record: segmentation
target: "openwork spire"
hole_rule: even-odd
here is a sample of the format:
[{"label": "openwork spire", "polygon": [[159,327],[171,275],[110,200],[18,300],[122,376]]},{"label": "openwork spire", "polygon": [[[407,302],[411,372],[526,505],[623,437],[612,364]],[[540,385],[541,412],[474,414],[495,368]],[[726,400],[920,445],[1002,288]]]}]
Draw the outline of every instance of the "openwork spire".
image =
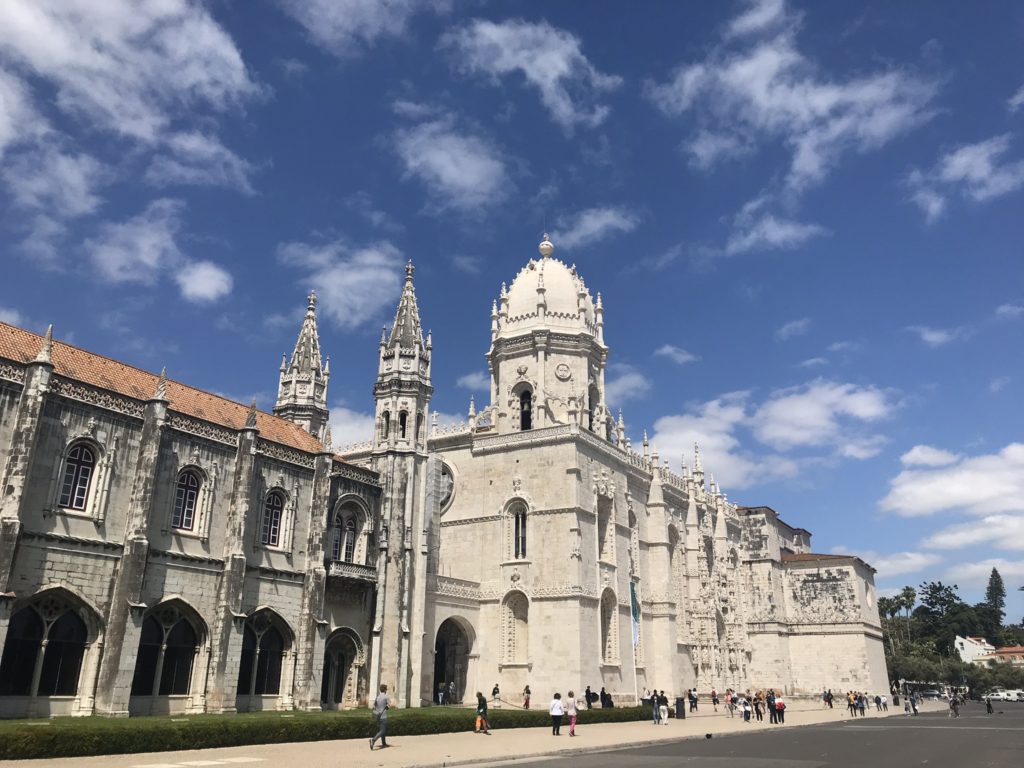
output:
[{"label": "openwork spire", "polygon": [[321,353],[316,314],[317,296],[312,290],[307,298],[307,308],[294,350],[287,365],[283,359],[279,374],[279,384],[277,400],[273,410],[274,414],[290,420],[301,425],[314,435],[320,438],[329,415],[326,403],[329,367],[324,365]]},{"label": "openwork spire", "polygon": [[306,314],[288,367],[288,371],[296,371],[302,374],[324,374],[316,316],[317,295],[312,290],[307,298],[308,302]]},{"label": "openwork spire", "polygon": [[407,349],[418,347],[423,351],[424,343],[413,279],[415,268],[411,260],[407,264],[405,269],[406,275],[402,294],[399,301],[394,322],[386,344],[387,348],[392,349],[396,347]]}]

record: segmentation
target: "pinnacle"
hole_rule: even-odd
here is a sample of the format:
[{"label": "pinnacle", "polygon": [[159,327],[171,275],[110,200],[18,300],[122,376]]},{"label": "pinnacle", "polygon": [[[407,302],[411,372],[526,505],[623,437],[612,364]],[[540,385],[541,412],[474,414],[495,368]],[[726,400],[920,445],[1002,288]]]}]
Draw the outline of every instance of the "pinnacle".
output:
[{"label": "pinnacle", "polygon": [[47,363],[52,363],[53,335],[53,325],[49,324],[46,333],[40,346],[40,350],[34,362]]}]

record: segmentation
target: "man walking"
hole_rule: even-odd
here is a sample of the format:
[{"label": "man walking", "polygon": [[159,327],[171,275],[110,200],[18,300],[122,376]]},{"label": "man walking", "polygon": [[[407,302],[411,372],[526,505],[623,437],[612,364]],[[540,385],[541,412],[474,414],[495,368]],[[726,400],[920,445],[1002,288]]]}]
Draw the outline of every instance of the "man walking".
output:
[{"label": "man walking", "polygon": [[382,749],[388,747],[386,740],[386,736],[388,724],[388,719],[389,699],[387,693],[387,684],[381,684],[379,690],[380,692],[374,702],[372,711],[377,723],[378,729],[377,733],[369,740],[370,749],[372,751],[377,740],[380,740]]}]

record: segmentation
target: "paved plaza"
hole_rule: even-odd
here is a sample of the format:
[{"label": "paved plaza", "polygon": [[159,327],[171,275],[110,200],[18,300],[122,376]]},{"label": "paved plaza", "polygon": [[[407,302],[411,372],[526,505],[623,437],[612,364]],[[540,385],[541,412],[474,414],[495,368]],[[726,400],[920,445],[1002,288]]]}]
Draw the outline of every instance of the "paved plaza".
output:
[{"label": "paved plaza", "polygon": [[[784,727],[740,720],[702,706],[698,715],[657,727],[648,722],[587,725],[585,712],[575,738],[569,738],[565,726],[560,737],[552,737],[548,728],[497,730],[489,736],[472,734],[472,712],[468,709],[466,733],[392,737],[390,748],[370,751],[365,739],[37,761],[10,761],[3,768],[123,768],[177,768],[197,766],[265,765],[277,768],[386,768],[404,766],[482,765],[519,764],[539,766],[586,757],[587,767],[678,765],[720,766],[740,759],[745,768],[767,768],[823,766],[856,766],[919,765],[928,758],[931,765],[1017,766],[1024,744],[1024,707],[1005,706],[1006,714],[985,718],[981,705],[968,705],[960,721],[949,721],[941,704],[929,704],[919,718],[907,718],[891,707],[887,717],[874,712],[852,721],[843,709],[825,710],[808,703],[792,703]],[[987,755],[988,762],[975,760],[975,755]],[[702,738],[707,732],[715,735],[711,741]]]}]

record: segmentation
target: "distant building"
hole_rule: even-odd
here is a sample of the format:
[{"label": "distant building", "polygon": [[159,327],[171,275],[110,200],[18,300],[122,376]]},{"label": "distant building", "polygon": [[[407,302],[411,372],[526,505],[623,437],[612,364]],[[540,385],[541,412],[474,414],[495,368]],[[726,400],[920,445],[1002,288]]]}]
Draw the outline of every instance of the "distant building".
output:
[{"label": "distant building", "polygon": [[991,666],[999,664],[1024,665],[1024,646],[1009,646],[995,649],[993,652],[977,658],[975,663]]},{"label": "distant building", "polygon": [[962,661],[966,663],[974,663],[978,658],[996,651],[995,647],[982,637],[962,637],[958,635],[955,638],[955,648]]},{"label": "distant building", "polygon": [[790,527],[769,507],[736,507],[704,468],[698,451],[677,475],[647,441],[636,451],[605,398],[604,306],[546,239],[492,307],[489,401],[459,426],[440,429],[430,415],[432,338],[422,330],[410,263],[393,324],[379,342],[373,439],[340,453],[332,449],[326,402],[330,365],[322,359],[313,294],[293,352],[281,362],[276,406],[268,413],[0,322],[0,717],[155,714],[340,708],[364,705],[379,683],[388,683],[398,706],[429,705],[440,685],[454,684],[456,701],[499,682],[505,691],[604,688],[620,703],[632,703],[641,689],[775,688],[789,694],[851,689],[884,692],[888,687],[872,568],[854,556],[814,554],[807,529]]}]

